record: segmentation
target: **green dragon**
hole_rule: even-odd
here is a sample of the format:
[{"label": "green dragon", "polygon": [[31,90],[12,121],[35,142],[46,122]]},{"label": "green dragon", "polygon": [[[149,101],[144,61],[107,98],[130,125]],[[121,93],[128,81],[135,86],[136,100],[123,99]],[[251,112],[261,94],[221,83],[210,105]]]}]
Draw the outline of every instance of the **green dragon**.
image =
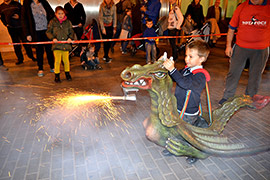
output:
[{"label": "green dragon", "polygon": [[[235,97],[229,100],[221,107],[213,111],[213,122],[208,128],[202,128],[193,126],[180,119],[177,107],[176,99],[172,91],[173,83],[167,71],[162,65],[164,61],[161,59],[153,64],[149,64],[142,66],[136,64],[130,68],[128,67],[121,73],[121,77],[124,81],[122,83],[122,87],[127,88],[135,88],[149,91],[151,99],[151,112],[150,117],[143,121],[146,132],[146,137],[151,141],[166,148],[169,152],[177,156],[184,156],[198,158],[202,159],[206,158],[210,155],[225,156],[239,156],[249,154],[254,154],[260,152],[270,150],[269,146],[261,146],[254,148],[246,148],[243,143],[231,144],[226,137],[220,135],[231,116],[240,108],[246,106],[252,106],[253,100],[248,96],[241,96]],[[209,122],[209,117],[203,116],[204,119]]]}]

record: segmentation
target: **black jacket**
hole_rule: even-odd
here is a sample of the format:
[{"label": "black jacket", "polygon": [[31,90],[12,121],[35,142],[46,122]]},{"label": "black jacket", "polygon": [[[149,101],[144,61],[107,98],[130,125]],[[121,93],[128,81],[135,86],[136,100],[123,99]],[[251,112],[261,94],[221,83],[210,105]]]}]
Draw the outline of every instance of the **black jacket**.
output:
[{"label": "black jacket", "polygon": [[64,5],[64,8],[67,12],[67,18],[71,21],[72,25],[77,25],[81,23],[84,26],[86,19],[86,15],[82,4],[81,3],[75,4],[77,5],[73,8],[69,2]]},{"label": "black jacket", "polygon": [[[21,26],[21,4],[17,2],[12,0],[8,5],[4,3],[3,2],[0,6],[0,13],[1,19],[4,25],[10,28],[20,28]],[[13,14],[17,14],[19,15],[19,19],[15,19],[11,17],[15,15]]]},{"label": "black jacket", "polygon": [[[35,23],[34,18],[32,13],[31,4],[34,1],[30,0],[25,0],[23,4],[21,16],[22,22],[22,26],[24,34],[27,36],[31,35],[32,37],[32,41],[36,41],[37,40],[35,27]],[[54,16],[54,12],[50,5],[47,1],[48,0],[39,0],[39,1],[42,5],[45,10],[47,15],[47,19],[48,23]]]},{"label": "black jacket", "polygon": [[206,77],[203,73],[199,73],[193,74],[194,73],[188,71],[188,67],[179,71],[178,72],[175,68],[171,73],[170,71],[170,74],[172,78],[176,83],[175,95],[177,100],[177,108],[179,111],[183,111],[182,110],[188,90],[191,90],[190,98],[188,102],[187,108],[185,112],[188,113],[192,114],[196,113],[199,109],[200,99],[202,90],[205,88]]}]

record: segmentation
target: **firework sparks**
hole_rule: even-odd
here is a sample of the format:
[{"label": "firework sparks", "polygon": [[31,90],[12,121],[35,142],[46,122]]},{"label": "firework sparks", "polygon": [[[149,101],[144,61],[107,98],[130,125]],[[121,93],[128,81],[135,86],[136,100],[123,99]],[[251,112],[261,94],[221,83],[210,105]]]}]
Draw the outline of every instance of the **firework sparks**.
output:
[{"label": "firework sparks", "polygon": [[[43,148],[44,151],[54,148],[56,143],[65,139],[68,140],[65,142],[71,143],[74,136],[81,137],[87,137],[87,133],[92,129],[97,129],[106,126],[110,123],[113,123],[121,131],[126,133],[130,132],[126,129],[131,127],[121,118],[121,114],[125,112],[121,106],[115,106],[113,100],[125,99],[120,96],[111,96],[105,93],[97,94],[86,92],[80,92],[73,89],[65,90],[54,92],[55,96],[51,96],[44,98],[37,94],[36,95],[38,102],[28,104],[26,107],[30,113],[34,113],[34,117],[29,121],[30,125],[36,127],[36,139],[40,142],[44,142],[48,143]],[[114,136],[111,132],[111,136],[114,137]],[[27,100],[22,98],[21,98],[23,100]]]}]

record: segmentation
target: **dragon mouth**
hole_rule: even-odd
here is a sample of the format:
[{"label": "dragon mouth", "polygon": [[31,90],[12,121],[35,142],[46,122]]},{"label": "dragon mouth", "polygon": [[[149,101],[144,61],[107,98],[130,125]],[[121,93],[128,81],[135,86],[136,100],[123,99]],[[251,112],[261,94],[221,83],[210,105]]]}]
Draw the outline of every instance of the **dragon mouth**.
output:
[{"label": "dragon mouth", "polygon": [[149,89],[151,88],[152,80],[151,78],[141,78],[133,82],[131,81],[124,81],[122,82],[122,86],[126,88],[133,87],[133,88],[135,87],[141,89]]}]

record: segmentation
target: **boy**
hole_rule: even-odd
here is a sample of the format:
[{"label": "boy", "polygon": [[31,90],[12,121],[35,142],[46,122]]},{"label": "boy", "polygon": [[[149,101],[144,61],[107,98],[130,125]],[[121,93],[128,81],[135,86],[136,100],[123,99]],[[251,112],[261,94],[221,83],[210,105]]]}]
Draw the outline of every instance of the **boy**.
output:
[{"label": "boy", "polygon": [[[126,16],[124,18],[122,25],[122,30],[120,35],[120,39],[124,39],[129,38],[131,37],[132,29],[133,29],[131,17],[132,12],[130,8],[127,8],[126,11]],[[128,41],[122,41],[121,44],[122,50],[122,54],[127,54],[127,49]]]},{"label": "boy", "polygon": [[86,70],[92,70],[96,69],[100,70],[103,68],[99,66],[99,61],[97,56],[96,58],[95,51],[95,45],[93,44],[89,44],[89,49],[87,49],[84,45],[82,48],[83,51],[81,52],[80,59],[82,67]]},{"label": "boy", "polygon": [[[195,40],[188,44],[186,48],[186,58],[185,56],[186,67],[178,72],[174,66],[174,61],[169,59],[168,59],[163,63],[164,67],[168,70],[171,77],[176,83],[175,95],[177,100],[177,109],[180,115],[186,100],[186,96],[190,89],[190,94],[187,106],[184,112],[183,120],[195,126],[202,127],[209,127],[206,121],[202,119],[198,118],[199,114],[199,109],[201,92],[205,87],[206,81],[210,81],[210,76],[208,72],[202,67],[202,63],[206,61],[210,51],[208,44],[204,41],[200,40]],[[186,161],[191,164],[197,161],[197,158],[188,157]],[[169,151],[165,149],[162,153],[164,156],[168,156],[173,155]]]},{"label": "boy", "polygon": [[187,45],[186,52],[185,63],[186,61],[186,67],[178,72],[174,66],[174,61],[168,59],[163,63],[164,67],[168,70],[170,75],[177,85],[175,90],[175,94],[177,101],[177,108],[179,113],[181,113],[183,107],[185,102],[187,91],[191,89],[191,92],[187,107],[184,113],[183,120],[193,125],[197,125],[195,123],[198,118],[199,112],[199,108],[201,92],[205,87],[205,83],[210,80],[210,76],[208,72],[202,68],[202,63],[206,61],[210,51],[208,45],[205,41],[199,40],[195,40]]},{"label": "boy", "polygon": [[[156,47],[155,40],[153,39],[148,39],[146,40],[145,41],[146,57],[146,62],[147,64],[151,64],[151,60],[153,64],[156,60]],[[148,18],[146,22],[146,27],[147,27],[143,33],[143,37],[157,37],[157,35],[153,27],[153,22],[152,20]],[[151,57],[152,55],[152,59]]]},{"label": "boy", "polygon": [[185,34],[189,35],[193,33],[194,32],[194,28],[196,25],[196,24],[192,18],[191,19],[191,14],[188,14],[187,17],[186,17],[182,28],[185,33]]}]

